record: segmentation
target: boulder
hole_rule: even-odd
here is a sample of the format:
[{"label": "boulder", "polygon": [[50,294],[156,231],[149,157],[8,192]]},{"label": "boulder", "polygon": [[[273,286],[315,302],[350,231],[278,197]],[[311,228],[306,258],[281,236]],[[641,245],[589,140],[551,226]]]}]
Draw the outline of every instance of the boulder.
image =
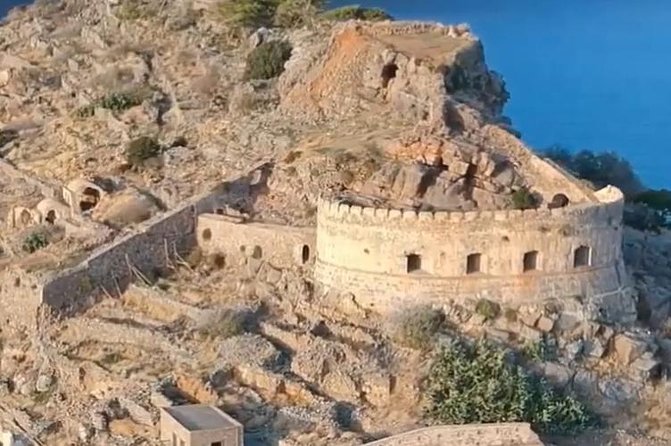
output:
[{"label": "boulder", "polygon": [[539,330],[546,333],[552,331],[553,327],[554,327],[555,321],[549,317],[543,316],[538,319],[538,321],[536,325]]},{"label": "boulder", "polygon": [[626,365],[629,364],[641,356],[647,349],[648,345],[645,341],[626,334],[617,334],[613,340],[613,346],[616,357],[619,362]]}]

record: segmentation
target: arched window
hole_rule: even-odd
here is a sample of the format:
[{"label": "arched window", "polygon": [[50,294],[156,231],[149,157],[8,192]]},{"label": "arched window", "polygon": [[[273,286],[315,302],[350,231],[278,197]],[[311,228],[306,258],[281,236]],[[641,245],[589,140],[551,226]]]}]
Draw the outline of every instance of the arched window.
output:
[{"label": "arched window", "polygon": [[414,272],[422,270],[421,269],[421,258],[419,255],[415,254],[411,254],[406,256],[406,262],[407,272],[410,273]]},{"label": "arched window", "polygon": [[212,232],[209,228],[202,230],[202,236],[203,240],[207,241],[211,240],[212,236]]},{"label": "arched window", "polygon": [[303,245],[302,249],[301,254],[302,263],[305,264],[309,261],[310,257],[310,249],[308,245]]},{"label": "arched window", "polygon": [[55,211],[53,210],[49,210],[47,213],[45,220],[46,222],[50,224],[54,224],[57,219],[57,216]]},{"label": "arched window", "polygon": [[467,256],[466,269],[466,274],[472,274],[481,272],[481,259],[482,255],[479,253],[474,253]]},{"label": "arched window", "polygon": [[529,251],[524,254],[523,261],[523,271],[525,272],[537,270],[538,266],[538,251]]},{"label": "arched window", "polygon": [[579,267],[590,266],[592,262],[592,255],[591,248],[587,246],[579,246],[574,252],[574,267]]}]

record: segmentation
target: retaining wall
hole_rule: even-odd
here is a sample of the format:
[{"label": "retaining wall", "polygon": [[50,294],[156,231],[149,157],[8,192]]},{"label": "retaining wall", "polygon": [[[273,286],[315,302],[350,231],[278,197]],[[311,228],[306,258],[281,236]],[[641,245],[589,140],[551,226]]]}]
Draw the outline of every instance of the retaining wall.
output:
[{"label": "retaining wall", "polygon": [[503,423],[501,424],[481,424],[457,426],[438,426],[415,430],[366,444],[370,446],[441,446],[445,445],[456,446],[540,446],[544,445],[527,423]]},{"label": "retaining wall", "polygon": [[[319,203],[315,279],[326,287],[354,293],[360,305],[372,307],[379,311],[395,308],[402,299],[410,303],[420,300],[443,300],[449,298],[488,298],[506,302],[527,301],[552,297],[593,296],[613,292],[624,287],[626,280],[621,254],[623,200],[620,192],[613,187],[599,192],[598,198],[604,201],[550,210],[546,209],[468,212],[420,212],[367,208],[323,201]],[[588,255],[587,265],[575,266],[576,249],[586,247]],[[479,270],[469,274],[467,257],[479,253]],[[537,252],[533,268],[525,270],[524,254]],[[415,257],[415,265],[410,265],[410,256]]]}]

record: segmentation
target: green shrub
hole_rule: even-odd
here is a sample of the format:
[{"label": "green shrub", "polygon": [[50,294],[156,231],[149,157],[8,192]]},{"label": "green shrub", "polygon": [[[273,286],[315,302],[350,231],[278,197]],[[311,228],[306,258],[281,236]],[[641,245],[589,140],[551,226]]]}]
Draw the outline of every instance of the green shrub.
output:
[{"label": "green shrub", "polygon": [[263,43],[249,53],[247,60],[247,64],[245,74],[245,79],[270,79],[279,76],[284,70],[284,64],[291,57],[292,48],[289,42],[285,41],[271,41]]},{"label": "green shrub", "polygon": [[486,299],[480,299],[477,303],[475,309],[476,313],[482,316],[487,320],[492,320],[497,318],[500,314],[501,310],[500,305],[496,303]]},{"label": "green shrub", "polygon": [[394,20],[394,18],[385,11],[379,8],[367,8],[356,5],[350,5],[328,10],[321,14],[321,17],[326,20],[339,21],[356,20],[375,21]]},{"label": "green shrub", "polygon": [[114,111],[119,112],[141,104],[142,102],[142,97],[138,94],[126,92],[117,92],[104,97],[98,103],[100,107]]},{"label": "green shrub", "polygon": [[595,187],[600,188],[610,185],[616,186],[624,193],[627,198],[631,198],[645,190],[640,180],[629,163],[614,152],[595,153],[586,149],[573,154],[562,146],[554,146],[544,150],[543,155],[552,160],[578,177],[592,183]]},{"label": "green shrub", "polygon": [[318,12],[322,10],[324,4],[324,0],[282,0],[277,7],[275,14],[274,21],[277,26],[289,28],[305,25],[311,19],[315,17]]},{"label": "green shrub", "polygon": [[125,153],[127,161],[132,166],[137,167],[142,166],[146,160],[155,157],[161,153],[161,147],[156,139],[148,136],[144,136],[132,140],[128,145]]},{"label": "green shrub", "polygon": [[245,28],[248,27],[254,27],[267,26],[271,24],[280,0],[222,0],[218,5],[217,10],[219,15],[225,23],[234,28],[239,27]]},{"label": "green shrub", "polygon": [[400,314],[391,321],[393,336],[398,343],[407,347],[417,349],[426,349],[431,345],[444,320],[443,313],[428,306],[422,306],[411,309]]},{"label": "green shrub", "polygon": [[445,424],[493,423],[508,422],[528,422],[537,430],[548,433],[575,433],[593,424],[594,418],[586,407],[572,396],[559,393],[545,381],[526,374],[521,367],[509,362],[505,351],[484,341],[480,341],[471,346],[455,342],[441,351],[432,365],[426,390],[429,402],[427,415],[436,421]]},{"label": "green shrub", "polygon": [[545,336],[538,341],[526,343],[522,348],[521,352],[526,359],[538,362],[550,361],[556,359],[556,350],[548,341]]},{"label": "green shrub", "polygon": [[36,232],[30,234],[24,239],[22,247],[23,251],[30,253],[33,253],[39,250],[48,246],[49,242],[46,234],[40,232]]},{"label": "green shrub", "polygon": [[533,209],[537,208],[539,203],[536,197],[532,194],[528,188],[523,187],[515,191],[514,191],[511,197],[513,207],[520,210]]}]

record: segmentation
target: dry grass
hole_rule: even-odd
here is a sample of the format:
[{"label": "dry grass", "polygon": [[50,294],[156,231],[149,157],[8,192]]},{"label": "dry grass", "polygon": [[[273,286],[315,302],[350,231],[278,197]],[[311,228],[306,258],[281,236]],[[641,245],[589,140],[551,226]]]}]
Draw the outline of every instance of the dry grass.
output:
[{"label": "dry grass", "polygon": [[643,408],[643,412],[641,423],[650,434],[671,442],[671,381],[665,381],[663,380],[655,385],[650,385],[646,390],[642,399]]}]

